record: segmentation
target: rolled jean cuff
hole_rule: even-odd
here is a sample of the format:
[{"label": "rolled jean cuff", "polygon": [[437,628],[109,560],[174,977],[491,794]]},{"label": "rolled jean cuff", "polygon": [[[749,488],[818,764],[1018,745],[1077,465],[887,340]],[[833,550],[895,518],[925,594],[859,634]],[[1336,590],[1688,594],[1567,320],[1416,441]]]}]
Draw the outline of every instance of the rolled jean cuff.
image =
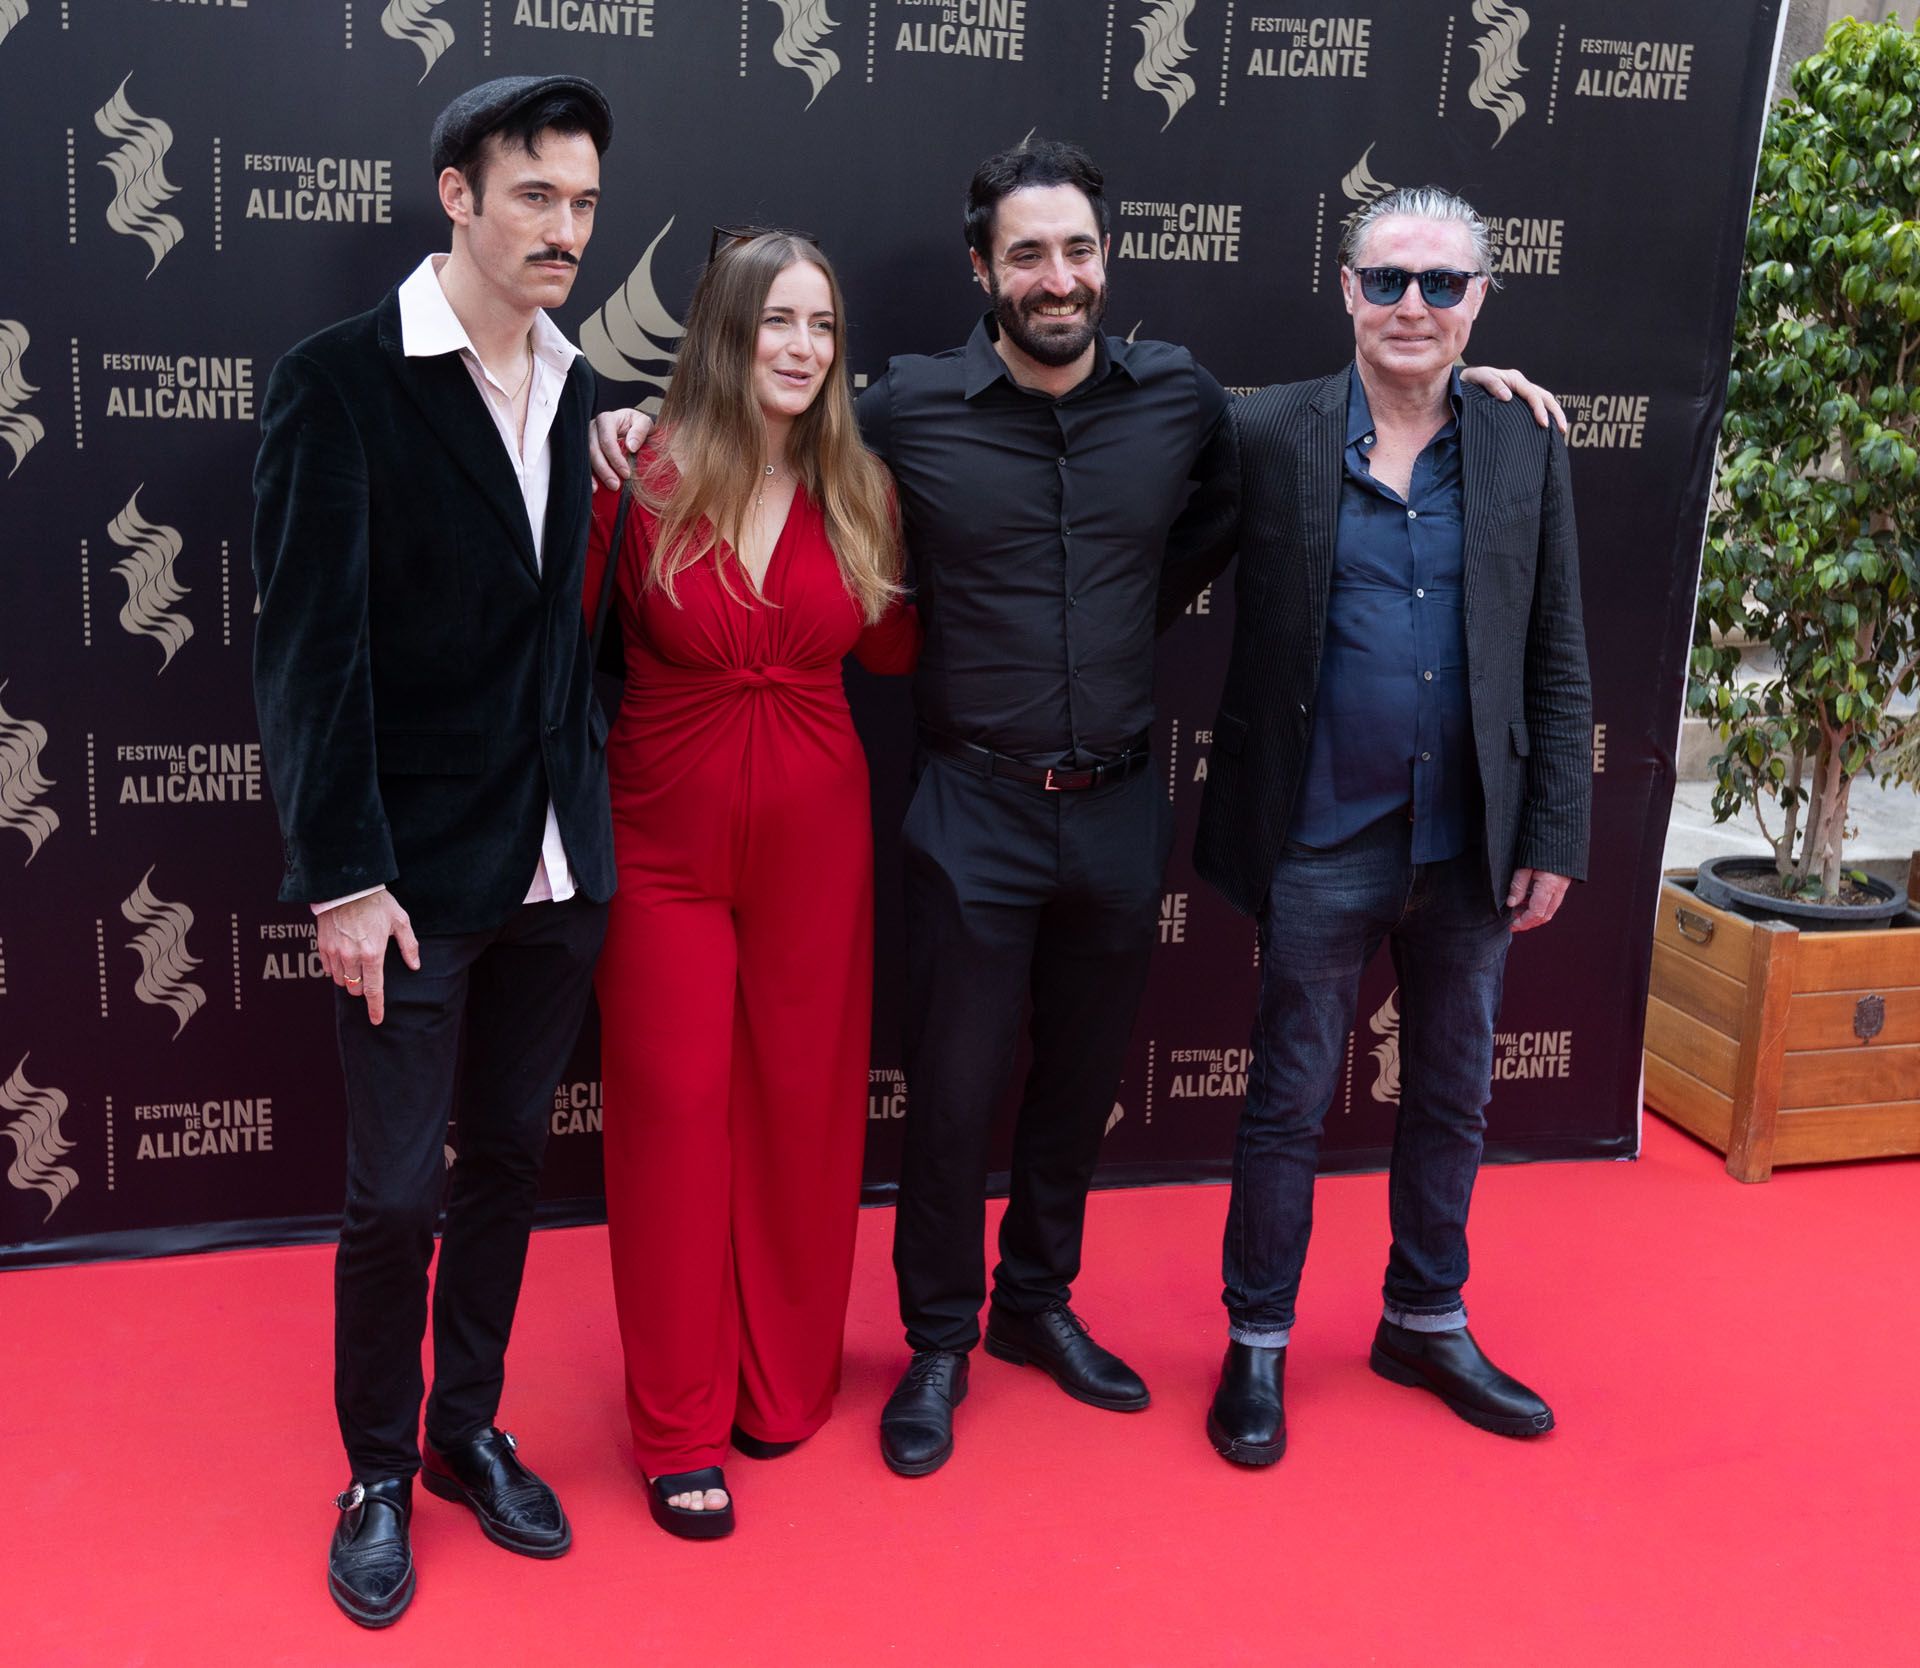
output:
[{"label": "rolled jean cuff", "polygon": [[1408,1311],[1389,1303],[1383,1306],[1383,1318],[1390,1324],[1405,1330],[1423,1333],[1437,1333],[1464,1329],[1469,1323],[1464,1305],[1449,1311],[1437,1314]]},{"label": "rolled jean cuff", "polygon": [[1229,1324],[1229,1338],[1231,1342],[1251,1347],[1272,1348],[1285,1348],[1289,1342],[1291,1327],[1260,1328]]}]

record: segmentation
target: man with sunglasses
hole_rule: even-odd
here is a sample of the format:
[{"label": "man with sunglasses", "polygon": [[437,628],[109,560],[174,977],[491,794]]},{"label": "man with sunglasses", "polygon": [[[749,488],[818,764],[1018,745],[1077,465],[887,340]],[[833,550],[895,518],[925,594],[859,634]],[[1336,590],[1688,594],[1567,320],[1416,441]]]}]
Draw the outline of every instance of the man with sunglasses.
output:
[{"label": "man with sunglasses", "polygon": [[[1389,1186],[1392,1243],[1370,1365],[1387,1380],[1432,1391],[1468,1423],[1515,1438],[1552,1429],[1548,1404],[1488,1361],[1466,1328],[1467,1212],[1482,1148],[1494,1032],[1510,935],[1546,924],[1586,865],[1590,792],[1590,704],[1566,449],[1557,431],[1463,383],[1455,367],[1491,285],[1485,224],[1461,199],[1434,188],[1393,190],[1354,216],[1342,245],[1342,293],[1354,327],[1355,361],[1327,378],[1265,389],[1236,407],[1242,485],[1233,651],[1217,721],[1195,858],[1200,872],[1260,925],[1260,990],[1247,1101],[1237,1134],[1224,1255],[1229,1343],[1206,1430],[1225,1459],[1270,1466],[1284,1451],[1283,1368],[1308,1244],[1319,1133],[1336,1091],[1363,970],[1384,939],[1399,973],[1401,1091]],[[1162,620],[1173,618],[1220,562],[1184,564],[1162,589]]]}]

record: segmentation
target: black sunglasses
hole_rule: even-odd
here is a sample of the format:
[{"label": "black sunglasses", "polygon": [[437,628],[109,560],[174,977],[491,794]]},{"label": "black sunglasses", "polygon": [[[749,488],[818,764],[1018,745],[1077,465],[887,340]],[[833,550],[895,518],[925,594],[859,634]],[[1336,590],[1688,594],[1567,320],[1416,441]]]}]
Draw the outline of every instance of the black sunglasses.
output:
[{"label": "black sunglasses", "polygon": [[721,249],[733,243],[763,236],[782,236],[817,246],[818,240],[812,233],[789,228],[758,226],[735,228],[713,226],[706,264],[711,265]]},{"label": "black sunglasses", "polygon": [[1397,267],[1365,267],[1356,269],[1363,298],[1376,305],[1393,305],[1400,301],[1410,281],[1417,279],[1421,295],[1428,306],[1438,309],[1451,308],[1463,300],[1473,280],[1485,276],[1484,272],[1449,269],[1431,269],[1415,274]]}]

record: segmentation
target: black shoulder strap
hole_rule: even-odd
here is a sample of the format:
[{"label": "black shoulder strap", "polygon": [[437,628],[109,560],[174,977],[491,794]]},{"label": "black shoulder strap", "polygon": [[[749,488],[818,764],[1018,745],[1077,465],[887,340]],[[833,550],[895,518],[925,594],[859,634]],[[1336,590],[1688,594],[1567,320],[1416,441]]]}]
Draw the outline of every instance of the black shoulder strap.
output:
[{"label": "black shoulder strap", "polygon": [[631,487],[623,485],[612,529],[594,622],[590,651],[589,666],[599,667],[613,599],[615,577],[623,546],[624,533],[633,495]]}]

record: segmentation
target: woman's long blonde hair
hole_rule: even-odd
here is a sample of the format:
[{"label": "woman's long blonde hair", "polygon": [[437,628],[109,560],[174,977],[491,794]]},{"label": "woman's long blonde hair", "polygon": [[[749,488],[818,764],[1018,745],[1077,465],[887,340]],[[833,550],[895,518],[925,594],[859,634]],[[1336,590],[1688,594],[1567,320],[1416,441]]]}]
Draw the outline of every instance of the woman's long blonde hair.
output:
[{"label": "woman's long blonde hair", "polygon": [[[813,263],[827,278],[833,311],[834,359],[813,402],[791,427],[787,453],[799,486],[820,506],[844,584],[870,625],[900,592],[901,552],[897,513],[887,472],[862,445],[847,384],[843,298],[834,270],[817,246],[794,233],[757,231],[728,243],[709,264],[695,288],[673,378],[663,403],[653,461],[636,470],[630,489],[659,522],[645,578],[678,606],[674,583],[681,572],[702,560],[714,560],[723,586],[737,596],[720,544],[736,551],[762,481],[767,435],[752,383],[755,348],[763,309],[774,278],[792,264]],[[742,566],[738,576],[757,599],[759,590]]]}]

